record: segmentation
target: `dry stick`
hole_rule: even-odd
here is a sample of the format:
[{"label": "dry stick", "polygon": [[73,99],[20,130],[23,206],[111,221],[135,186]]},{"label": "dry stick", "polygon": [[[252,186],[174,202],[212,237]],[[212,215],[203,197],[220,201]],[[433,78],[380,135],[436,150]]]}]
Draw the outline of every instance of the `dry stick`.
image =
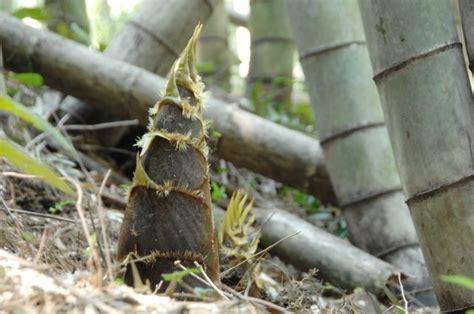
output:
[{"label": "dry stick", "polygon": [[41,218],[52,219],[56,220],[70,223],[75,224],[79,223],[78,222],[72,219],[67,218],[53,215],[43,213],[39,213],[25,210],[10,208],[8,209],[12,212],[13,212],[26,215],[39,217]]},{"label": "dry stick", "polygon": [[[242,299],[250,301],[265,306],[275,309],[282,313],[287,313],[286,309],[267,301],[260,299],[248,296],[244,296],[238,293],[231,288],[225,285],[222,285],[225,290],[227,290],[230,295],[239,298],[237,299]],[[222,296],[227,300],[231,300],[223,291],[219,289],[214,285],[212,285],[212,281],[206,280],[191,272],[189,274],[201,282],[213,288]],[[184,270],[188,269],[177,261],[176,264],[178,267]],[[203,274],[205,274],[204,270],[203,270],[201,265],[196,262],[197,265],[200,269]]]},{"label": "dry stick", "polygon": [[[211,285],[205,280],[194,273],[192,272],[188,273],[193,277],[200,281],[201,282],[209,286]],[[183,270],[187,271],[189,269],[185,267],[185,266],[181,264],[179,260],[175,261],[175,263],[176,267],[177,266]]]},{"label": "dry stick", "polygon": [[202,265],[201,265],[196,261],[193,263],[198,267],[205,278],[208,282],[211,287],[215,289],[214,290],[226,300],[229,300],[223,293],[214,283],[209,277],[205,271]]},{"label": "dry stick", "polygon": [[21,229],[19,220],[18,219],[13,213],[13,210],[11,209],[3,198],[2,196],[0,199],[2,202],[5,208],[7,213],[11,218],[14,221],[15,225]]},{"label": "dry stick", "polygon": [[36,264],[38,263],[40,259],[44,249],[48,233],[48,229],[46,227],[43,232],[42,236],[38,250],[38,251],[34,259],[33,263]]},{"label": "dry stick", "polygon": [[113,153],[117,153],[132,157],[136,157],[136,152],[134,152],[130,150],[113,147],[100,145],[84,144],[79,144],[75,146],[82,150],[91,151],[104,151]]},{"label": "dry stick", "polygon": [[71,178],[67,177],[65,178],[74,185],[76,189],[77,193],[76,209],[77,209],[81,222],[82,227],[89,246],[91,250],[93,259],[96,266],[96,269],[99,275],[98,278],[102,281],[102,271],[99,258],[97,252],[94,247],[94,243],[93,242],[87,226],[83,208],[82,207],[83,192],[81,187],[79,183],[75,180]]},{"label": "dry stick", "polygon": [[89,125],[83,124],[72,124],[64,125],[62,128],[66,130],[88,130],[88,131],[104,129],[121,127],[130,126],[135,126],[139,124],[139,120],[137,119],[134,119],[130,120],[126,120],[101,123]]},{"label": "dry stick", "polygon": [[102,238],[104,243],[105,258],[106,260],[108,275],[110,280],[113,280],[114,277],[113,272],[112,262],[110,253],[108,237],[107,236],[106,227],[104,217],[104,210],[102,200],[102,194],[106,183],[112,171],[109,169],[106,174],[101,184],[97,195],[98,207],[98,211],[101,229]]},{"label": "dry stick", "polygon": [[408,313],[408,302],[405,296],[404,288],[403,285],[401,275],[401,273],[398,273],[398,280],[400,285],[401,293],[402,298],[404,302],[404,309],[405,313]]},{"label": "dry stick", "polygon": [[1,174],[7,177],[14,177],[24,179],[39,179],[43,178],[42,176],[25,174],[21,173],[14,172],[10,171],[5,171]]}]

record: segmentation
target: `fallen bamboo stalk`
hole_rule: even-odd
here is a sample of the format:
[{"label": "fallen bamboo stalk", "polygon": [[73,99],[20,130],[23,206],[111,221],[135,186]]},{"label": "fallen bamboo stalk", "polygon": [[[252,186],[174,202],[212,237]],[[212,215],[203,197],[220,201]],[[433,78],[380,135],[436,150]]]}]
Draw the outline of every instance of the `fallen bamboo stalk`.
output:
[{"label": "fallen bamboo stalk", "polygon": [[295,236],[289,238],[270,250],[271,252],[291,264],[304,271],[312,268],[316,268],[320,277],[337,286],[351,290],[357,287],[362,287],[378,295],[382,292],[385,285],[390,282],[396,282],[397,275],[400,271],[392,265],[357,248],[346,241],[335,236],[288,212],[277,209],[264,209],[256,208],[257,223],[262,226],[260,243],[265,247],[269,246],[285,237],[298,232]]},{"label": "fallen bamboo stalk", "polygon": [[[6,67],[14,71],[33,71],[41,74],[48,85],[91,103],[101,103],[104,110],[128,119],[138,118],[142,125],[147,125],[147,110],[160,98],[159,92],[164,90],[166,82],[164,78],[123,62],[111,59],[97,52],[91,51],[86,47],[44,30],[34,29],[5,14],[0,14],[0,41],[3,46]],[[213,121],[213,127],[223,135],[219,140],[216,153],[222,158],[231,161],[237,166],[244,167],[316,196],[323,202],[336,202],[324,163],[321,147],[318,141],[310,137],[271,122],[215,98],[209,97],[204,117]]]}]

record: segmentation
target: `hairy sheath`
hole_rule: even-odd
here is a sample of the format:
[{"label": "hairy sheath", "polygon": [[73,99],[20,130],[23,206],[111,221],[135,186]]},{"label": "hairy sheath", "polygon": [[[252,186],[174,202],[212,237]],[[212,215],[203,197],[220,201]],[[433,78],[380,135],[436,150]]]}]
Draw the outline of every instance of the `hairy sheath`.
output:
[{"label": "hairy sheath", "polygon": [[[175,261],[179,260],[184,267],[195,267],[195,262],[202,264],[210,278],[215,281],[219,281],[219,265],[216,238],[214,233],[209,183],[205,124],[202,117],[203,99],[203,85],[196,71],[196,43],[201,31],[201,24],[196,29],[185,50],[174,66],[164,96],[150,111],[150,121],[147,132],[138,142],[141,151],[138,157],[132,185],[129,191],[128,203],[119,238],[118,251],[118,260],[128,262],[124,280],[129,286],[134,284],[131,263],[136,266],[141,280],[150,284],[153,289],[162,279],[161,274],[176,271]],[[185,281],[193,286],[203,284],[189,276]]]}]

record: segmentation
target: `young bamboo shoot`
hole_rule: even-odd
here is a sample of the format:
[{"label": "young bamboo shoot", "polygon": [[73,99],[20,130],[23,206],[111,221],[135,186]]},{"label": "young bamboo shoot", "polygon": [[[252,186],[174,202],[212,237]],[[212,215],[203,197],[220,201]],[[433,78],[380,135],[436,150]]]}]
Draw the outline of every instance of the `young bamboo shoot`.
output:
[{"label": "young bamboo shoot", "polygon": [[[173,70],[164,96],[150,112],[149,130],[137,144],[142,148],[138,158],[132,186],[129,192],[129,200],[119,239],[118,250],[118,260],[124,260],[130,253],[141,261],[135,262],[142,280],[148,280],[153,288],[161,281],[161,274],[175,271],[174,263],[177,259],[186,267],[195,267],[194,262],[203,264],[211,280],[218,281],[218,256],[211,209],[211,202],[208,175],[207,150],[205,138],[205,127],[202,116],[203,98],[203,86],[195,68],[195,48],[201,29],[199,25]],[[131,269],[132,265],[128,265],[124,281],[131,286],[134,280]],[[184,280],[191,285],[199,285],[198,281],[189,276]]]}]

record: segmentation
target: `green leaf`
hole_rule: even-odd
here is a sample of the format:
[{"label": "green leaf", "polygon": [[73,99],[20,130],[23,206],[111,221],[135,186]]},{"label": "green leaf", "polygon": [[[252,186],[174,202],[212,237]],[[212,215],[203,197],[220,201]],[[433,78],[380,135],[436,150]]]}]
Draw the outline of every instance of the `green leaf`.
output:
[{"label": "green leaf", "polygon": [[122,278],[115,278],[114,282],[116,283],[114,284],[120,285],[124,285],[124,279]]},{"label": "green leaf", "polygon": [[397,306],[401,306],[400,302],[394,292],[387,287],[385,286],[383,289],[385,294],[392,304],[392,305]]},{"label": "green leaf", "polygon": [[6,139],[0,139],[0,156],[5,158],[17,168],[29,174],[38,176],[48,183],[52,186],[70,195],[74,195],[74,191],[67,183],[62,180],[56,172],[45,164],[37,160],[32,158],[21,148]]},{"label": "green leaf", "polygon": [[474,291],[474,279],[463,276],[455,275],[444,275],[440,276],[441,280],[445,282],[462,286],[473,291]]},{"label": "green leaf", "polygon": [[32,126],[38,129],[51,135],[54,140],[59,144],[67,151],[71,153],[75,156],[77,154],[74,148],[70,142],[57,130],[48,122],[38,115],[30,111],[28,108],[21,104],[16,102],[6,95],[0,93],[0,110],[8,112],[17,116],[24,121],[28,123]]},{"label": "green leaf", "polygon": [[31,243],[33,240],[33,236],[30,232],[26,231],[23,231],[21,235],[23,239],[24,240]]},{"label": "green leaf", "polygon": [[211,181],[211,197],[213,202],[218,202],[224,198],[226,190],[225,186],[218,186],[220,185],[213,181]]},{"label": "green leaf", "polygon": [[31,8],[22,8],[17,10],[12,13],[12,15],[20,19],[22,19],[28,17],[35,19],[39,21],[44,21],[49,19],[49,18],[44,7],[35,7]]},{"label": "green leaf", "polygon": [[67,205],[71,205],[75,203],[74,202],[70,200],[62,200],[62,201],[55,203],[54,206],[53,206],[49,208],[49,212],[52,214],[55,214],[62,213],[64,209]]},{"label": "green leaf", "polygon": [[208,75],[214,73],[216,70],[216,65],[212,63],[201,63],[196,65],[196,68],[199,73],[203,75]]},{"label": "green leaf", "polygon": [[214,130],[212,130],[211,137],[212,138],[216,140],[220,139],[222,137],[222,133],[218,131]]},{"label": "green leaf", "polygon": [[83,252],[84,256],[88,258],[90,258],[92,255],[92,251],[91,247],[88,247],[84,249]]},{"label": "green leaf", "polygon": [[173,280],[180,281],[185,277],[193,273],[194,274],[198,274],[201,272],[199,268],[188,268],[186,269],[181,271],[177,271],[172,273],[166,273],[161,275],[165,281],[169,282]]},{"label": "green leaf", "polygon": [[31,72],[27,72],[23,73],[17,73],[13,74],[13,79],[24,85],[31,87],[36,88],[43,86],[44,82],[43,78],[40,74]]}]

